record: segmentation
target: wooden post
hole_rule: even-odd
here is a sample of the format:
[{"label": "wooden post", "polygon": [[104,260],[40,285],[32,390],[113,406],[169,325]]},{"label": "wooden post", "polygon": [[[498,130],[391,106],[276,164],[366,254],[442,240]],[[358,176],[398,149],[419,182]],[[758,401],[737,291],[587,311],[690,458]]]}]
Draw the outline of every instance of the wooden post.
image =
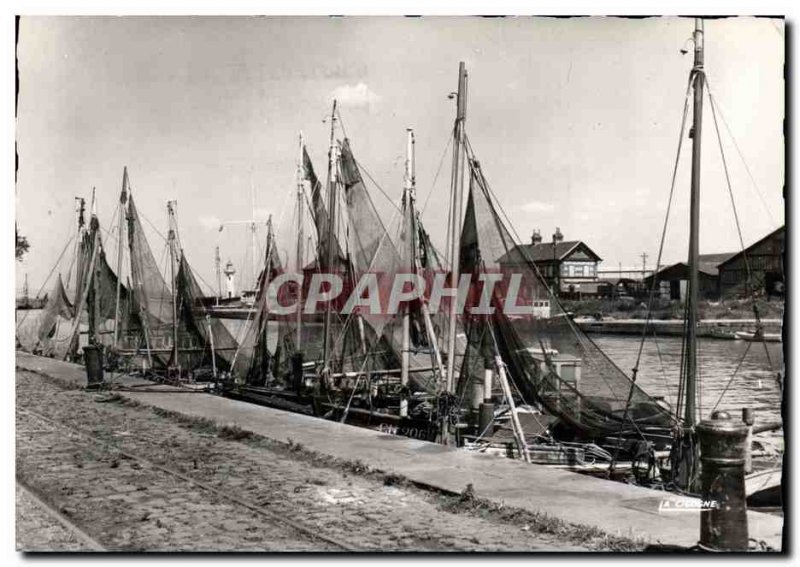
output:
[{"label": "wooden post", "polygon": [[508,382],[505,368],[505,364],[498,353],[495,357],[495,364],[497,371],[499,382],[508,403],[511,416],[512,429],[517,447],[521,457],[526,463],[530,463],[530,458],[524,434],[518,416],[512,393]]}]

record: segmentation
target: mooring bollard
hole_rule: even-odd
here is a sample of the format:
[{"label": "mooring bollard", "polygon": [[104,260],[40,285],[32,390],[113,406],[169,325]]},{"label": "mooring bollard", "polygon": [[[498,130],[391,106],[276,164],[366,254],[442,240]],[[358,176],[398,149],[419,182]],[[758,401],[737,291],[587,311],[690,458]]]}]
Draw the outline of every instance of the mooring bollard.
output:
[{"label": "mooring bollard", "polygon": [[86,345],[83,349],[84,360],[87,376],[87,388],[94,389],[100,386],[103,382],[103,345]]},{"label": "mooring bollard", "polygon": [[747,437],[747,426],[741,422],[734,421],[728,412],[718,411],[712,414],[711,419],[701,422],[696,429],[700,444],[701,464],[701,493],[704,504],[701,514],[700,544],[711,549],[725,551],[743,551],[748,549],[748,533],[746,499],[744,476],[745,454],[745,441]]},{"label": "mooring bollard", "polygon": [[753,469],[752,456],[752,447],[753,429],[755,418],[753,409],[745,407],[746,408],[742,408],[742,421],[747,427],[747,434],[745,442],[745,459],[744,470],[745,474],[751,473]]},{"label": "mooring bollard", "polygon": [[304,378],[304,370],[303,366],[304,362],[304,357],[302,352],[296,352],[291,358],[292,384],[294,391],[298,393],[302,390]]}]

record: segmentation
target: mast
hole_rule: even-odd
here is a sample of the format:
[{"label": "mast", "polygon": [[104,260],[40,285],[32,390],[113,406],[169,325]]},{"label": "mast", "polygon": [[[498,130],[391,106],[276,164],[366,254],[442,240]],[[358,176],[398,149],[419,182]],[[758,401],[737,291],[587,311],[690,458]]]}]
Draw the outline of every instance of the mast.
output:
[{"label": "mast", "polygon": [[257,234],[256,211],[255,191],[255,187],[251,179],[251,192],[252,214],[251,216],[252,220],[251,228],[252,246],[252,270],[254,281],[253,289],[257,289],[258,279],[258,269],[257,246]]},{"label": "mast", "polygon": [[[74,251],[73,256],[76,258],[80,250],[81,238],[84,222],[85,199],[81,197],[75,197],[76,227],[77,225],[75,240]],[[79,285],[81,276],[79,272],[80,270],[76,268],[75,272],[76,290],[76,302],[79,295],[80,295]],[[71,268],[67,276],[66,290],[70,290],[71,278]]]},{"label": "mast", "polygon": [[[97,308],[96,310],[95,262],[92,261],[88,275],[88,279],[87,286],[88,290],[87,295],[88,341],[91,346],[97,344]],[[96,258],[99,241],[97,237],[99,227],[96,212],[96,188],[92,187],[92,195],[90,219],[90,229],[89,233],[93,248],[93,258]]]},{"label": "mast", "polygon": [[119,325],[121,316],[120,309],[121,283],[121,275],[123,255],[123,233],[125,217],[125,206],[127,202],[127,195],[126,190],[128,183],[128,178],[127,167],[124,165],[123,173],[122,188],[120,198],[117,260],[116,273],[117,277],[115,310],[114,333],[114,347],[118,349],[119,331]]},{"label": "mast", "polygon": [[[334,238],[335,231],[336,203],[336,149],[334,135],[336,116],[336,101],[334,98],[330,119],[331,124],[329,150],[328,171],[328,228],[326,257],[326,265],[324,269],[331,271],[334,263],[335,243]],[[328,301],[325,312],[323,332],[323,375],[328,376],[330,372],[329,361],[329,352],[331,312],[331,305]]]},{"label": "mast", "polygon": [[[303,174],[303,136],[301,131],[299,137],[299,150],[297,166],[297,228],[296,261],[298,274],[302,274],[304,253],[303,252],[304,241],[303,218],[303,199],[304,195]],[[299,351],[301,346],[302,336],[302,310],[299,305],[302,298],[302,283],[298,288],[298,307],[296,315],[296,329],[295,348]]]},{"label": "mast", "polygon": [[[454,147],[451,192],[451,207],[452,215],[450,241],[451,247],[450,253],[451,263],[451,286],[458,287],[459,280],[460,246],[460,229],[462,214],[462,201],[464,166],[464,151],[463,146],[466,111],[467,72],[463,60],[459,66],[459,77],[457,97],[457,113],[454,131]],[[448,350],[445,390],[448,394],[453,392],[455,364],[456,338],[456,326],[458,311],[458,295],[451,302],[448,333]]]},{"label": "mast", "polygon": [[267,223],[267,244],[266,259],[263,280],[264,285],[263,308],[263,344],[260,350],[260,354],[262,358],[259,366],[262,377],[265,373],[264,360],[266,357],[268,366],[266,370],[272,373],[271,360],[263,355],[267,352],[269,333],[269,310],[268,312],[269,301],[266,295],[268,290],[269,275],[272,270],[272,265],[271,258],[274,245],[274,237],[272,229],[272,216],[270,213]]},{"label": "mast", "polygon": [[221,261],[219,251],[219,246],[215,246],[215,267],[218,287],[218,291],[216,301],[216,305],[219,305],[219,300],[222,294],[221,281]]},{"label": "mast", "polygon": [[[411,269],[413,273],[417,272],[415,237],[413,203],[415,186],[414,171],[414,134],[412,129],[407,128],[407,139],[403,203],[411,221],[411,225],[408,236],[409,240],[406,245],[411,247]],[[405,391],[409,381],[410,351],[410,316],[409,303],[407,302],[403,305],[402,324],[401,369],[401,385],[403,389],[400,405],[400,417],[408,417],[408,400]]]},{"label": "mast", "polygon": [[177,201],[167,201],[167,206],[169,221],[169,225],[168,240],[170,256],[170,269],[173,293],[172,294],[173,342],[173,364],[180,370],[178,358],[178,326],[177,303],[178,288],[175,271],[175,241],[174,218],[174,211],[173,206]]},{"label": "mast", "polygon": [[696,333],[698,314],[699,282],[698,266],[699,260],[699,225],[700,203],[701,153],[701,138],[704,82],[703,23],[701,18],[696,18],[694,36],[694,66],[692,72],[694,76],[694,102],[692,137],[691,196],[690,201],[690,231],[688,264],[689,268],[689,283],[687,335],[686,388],[685,424],[689,429],[695,426],[697,418],[697,340]]}]

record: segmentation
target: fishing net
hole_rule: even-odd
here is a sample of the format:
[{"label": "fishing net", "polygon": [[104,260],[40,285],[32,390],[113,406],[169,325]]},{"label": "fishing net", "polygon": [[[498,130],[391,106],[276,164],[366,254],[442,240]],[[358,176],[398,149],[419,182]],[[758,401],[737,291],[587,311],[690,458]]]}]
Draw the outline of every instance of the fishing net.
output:
[{"label": "fishing net", "polygon": [[[365,274],[373,274],[381,294],[381,308],[377,314],[366,309],[358,312],[364,327],[355,337],[349,330],[345,337],[362,339],[366,347],[359,350],[350,346],[349,350],[354,356],[367,357],[366,362],[359,365],[366,369],[399,369],[403,340],[402,310],[395,314],[388,313],[388,296],[397,275],[418,273],[415,257],[419,256],[420,238],[413,218],[414,210],[406,196],[403,200],[396,237],[392,239],[381,219],[367,190],[348,141],[344,140],[341,146],[341,165],[348,223],[348,249],[352,262],[353,278],[355,282]],[[409,381],[412,389],[432,392],[436,390],[436,380],[432,370],[432,359],[423,320],[420,311],[420,305],[418,301],[409,303],[410,325],[412,339],[409,360]],[[433,262],[434,256],[425,248],[424,263]]]},{"label": "fishing net", "polygon": [[[673,416],[627,377],[574,323],[548,289],[525,247],[516,244],[496,208],[477,160],[470,160],[470,177],[468,201],[461,238],[461,272],[473,278],[464,321],[469,341],[457,389],[461,397],[470,395],[471,388],[481,380],[483,368],[498,352],[506,365],[510,380],[526,402],[537,404],[575,429],[591,435],[631,434],[649,427],[668,428],[673,422]],[[470,314],[470,310],[479,306],[485,287],[479,277],[497,273],[500,280],[487,297],[495,313],[478,315]],[[514,288],[514,278],[519,282],[518,294]]]},{"label": "fishing net", "polygon": [[176,287],[178,291],[179,332],[179,361],[182,368],[195,368],[212,365],[212,343],[217,368],[225,370],[229,369],[237,347],[235,340],[222,321],[210,316],[203,300],[205,296],[182,250],[179,255],[179,264],[176,276]]},{"label": "fishing net", "polygon": [[[271,353],[269,342],[269,297],[267,290],[269,283],[283,271],[281,262],[270,226],[267,238],[264,267],[258,279],[256,300],[241,333],[237,340],[238,344],[231,362],[233,374],[242,378],[249,384],[261,386],[265,385],[270,376],[279,375],[272,366],[275,361],[284,361],[283,352]],[[293,328],[283,321],[284,326],[279,328],[278,348],[284,340],[289,340]]]},{"label": "fishing net", "polygon": [[163,277],[144,233],[137,209],[132,194],[128,199],[128,233],[133,302],[132,311],[137,319],[142,332],[129,338],[128,346],[138,350],[148,350],[154,366],[164,367],[168,365],[172,349],[172,294]]},{"label": "fishing net", "polygon": [[68,297],[60,273],[56,279],[52,288],[48,294],[47,301],[38,318],[38,324],[35,328],[35,332],[20,333],[20,341],[25,350],[42,354],[46,356],[64,356],[69,345],[71,323],[75,315],[74,308]]},{"label": "fishing net", "polygon": [[[303,180],[308,183],[311,191],[311,214],[316,232],[317,236],[317,256],[325,259],[328,248],[328,236],[329,218],[325,202],[325,196],[323,193],[323,187],[315,173],[311,160],[304,145],[303,150]],[[338,239],[334,239],[335,253],[337,257],[342,258],[343,256]]]},{"label": "fishing net", "polygon": [[[97,339],[99,343],[109,347],[114,345],[114,327],[117,310],[117,286],[118,278],[107,262],[105,251],[101,241],[98,257],[96,261],[93,284],[94,288],[95,319]],[[119,327],[121,335],[127,333],[130,328],[129,316],[130,312],[130,305],[128,288],[120,283],[119,290]]]}]

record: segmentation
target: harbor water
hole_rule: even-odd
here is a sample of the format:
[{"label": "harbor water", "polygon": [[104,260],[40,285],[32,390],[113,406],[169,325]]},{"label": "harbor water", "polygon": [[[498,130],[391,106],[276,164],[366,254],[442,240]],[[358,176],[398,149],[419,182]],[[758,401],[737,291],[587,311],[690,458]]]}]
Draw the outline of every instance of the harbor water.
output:
[{"label": "harbor water", "polygon": [[[712,339],[698,340],[698,393],[699,419],[707,419],[714,409],[729,411],[735,419],[741,418],[741,408],[750,407],[755,411],[756,423],[782,422],[781,413],[782,390],[776,378],[777,373],[783,370],[783,343],[765,343],[744,341]],[[674,409],[676,405],[681,364],[682,337],[660,337],[656,340],[651,337],[644,344],[638,374],[637,383],[650,395],[663,397]],[[630,377],[636,363],[641,339],[630,336],[592,335],[594,342]],[[764,435],[773,438],[782,438],[782,430]]]}]

